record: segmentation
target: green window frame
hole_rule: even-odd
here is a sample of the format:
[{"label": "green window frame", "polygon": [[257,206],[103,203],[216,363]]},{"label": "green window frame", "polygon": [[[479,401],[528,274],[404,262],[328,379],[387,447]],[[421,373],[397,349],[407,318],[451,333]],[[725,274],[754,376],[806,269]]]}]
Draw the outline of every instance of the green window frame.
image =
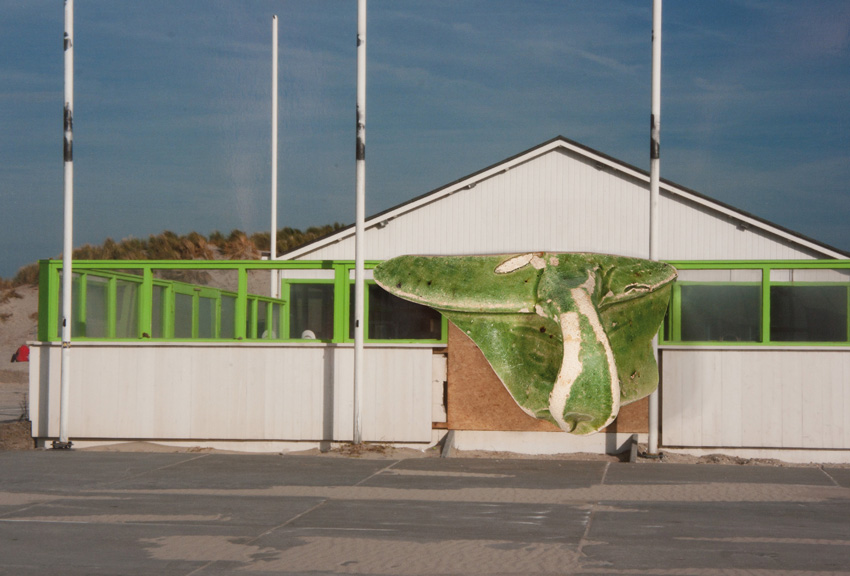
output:
[{"label": "green window frame", "polygon": [[[671,301],[658,341],[663,345],[712,346],[800,346],[845,347],[850,345],[850,260],[796,260],[792,261],[676,261],[668,262],[681,271],[692,270],[736,271],[745,270],[761,270],[761,282],[706,282],[677,280],[673,287]],[[759,290],[757,315],[759,323],[758,336],[750,341],[715,339],[689,339],[683,307],[683,290],[692,287],[747,287]],[[838,272],[837,276],[847,276],[847,280],[830,280],[810,281],[773,279],[774,276],[817,273]],[[816,290],[829,297],[829,302],[821,306],[814,294]],[[789,305],[798,318],[788,318]],[[810,316],[805,322],[798,319],[800,315]],[[802,297],[805,291],[809,292],[808,297]]]}]

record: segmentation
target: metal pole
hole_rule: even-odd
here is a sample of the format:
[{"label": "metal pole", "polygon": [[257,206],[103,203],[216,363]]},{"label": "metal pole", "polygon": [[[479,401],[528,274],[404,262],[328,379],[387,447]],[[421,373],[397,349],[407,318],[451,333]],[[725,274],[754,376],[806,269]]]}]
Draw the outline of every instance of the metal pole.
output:
[{"label": "metal pole", "polygon": [[[272,19],[272,125],[271,148],[271,164],[272,168],[271,181],[271,221],[270,244],[270,259],[275,260],[277,256],[277,231],[278,161],[278,42],[278,19],[275,14]],[[277,270],[271,270],[271,290],[270,295],[274,298],[279,298],[279,275]]]},{"label": "metal pole", "polygon": [[[661,26],[662,0],[653,0],[652,25],[652,65],[651,88],[651,134],[650,157],[650,205],[649,228],[649,259],[658,260],[658,213],[659,191],[660,153],[661,57]],[[659,422],[659,391],[655,390],[649,397],[649,419],[648,452],[653,455],[658,453]],[[653,347],[656,359],[658,361],[657,336],[653,341]]]},{"label": "metal pole", "polygon": [[60,415],[59,440],[53,442],[53,449],[69,449],[72,444],[68,438],[68,422],[71,355],[71,328],[73,227],[73,90],[74,72],[73,49],[73,0],[65,0],[64,67],[64,142],[63,146],[64,162],[64,227],[62,299],[62,339],[60,385]]},{"label": "metal pole", "polygon": [[364,253],[365,201],[365,135],[366,101],[366,0],[358,0],[357,61],[356,137],[356,203],[355,226],[355,270],[354,365],[354,386],[353,443],[360,444],[362,440],[362,426],[361,419],[362,407],[364,316]]}]

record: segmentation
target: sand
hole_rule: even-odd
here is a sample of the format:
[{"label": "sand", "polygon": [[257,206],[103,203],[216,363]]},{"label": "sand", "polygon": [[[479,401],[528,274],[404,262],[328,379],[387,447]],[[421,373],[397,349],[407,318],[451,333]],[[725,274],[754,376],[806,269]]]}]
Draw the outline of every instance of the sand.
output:
[{"label": "sand", "polygon": [[29,363],[11,363],[11,357],[22,344],[37,339],[38,288],[34,286],[24,286],[0,291],[0,422],[16,421],[22,417],[26,418],[26,398],[28,387]]}]

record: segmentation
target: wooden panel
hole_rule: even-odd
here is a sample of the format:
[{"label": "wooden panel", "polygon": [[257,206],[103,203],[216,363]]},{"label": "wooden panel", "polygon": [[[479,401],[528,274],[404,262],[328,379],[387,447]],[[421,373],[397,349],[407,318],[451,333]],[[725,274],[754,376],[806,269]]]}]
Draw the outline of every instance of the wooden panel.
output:
[{"label": "wooden panel", "polygon": [[448,372],[447,417],[449,428],[459,430],[475,430],[560,431],[558,427],[548,422],[538,420],[523,412],[512,398],[479,349],[467,335],[453,324],[449,322],[448,350]]},{"label": "wooden panel", "polygon": [[[561,431],[556,425],[529,416],[517,405],[480,350],[467,335],[453,324],[449,322],[448,355],[448,395],[447,415],[449,429],[488,431]],[[648,431],[648,405],[647,398],[621,408],[619,417],[607,428],[605,432],[635,433]]]},{"label": "wooden panel", "polygon": [[850,352],[843,350],[762,350],[752,348],[723,350],[662,350],[662,442],[665,446],[771,448],[850,448],[850,420],[846,408],[850,402]]}]

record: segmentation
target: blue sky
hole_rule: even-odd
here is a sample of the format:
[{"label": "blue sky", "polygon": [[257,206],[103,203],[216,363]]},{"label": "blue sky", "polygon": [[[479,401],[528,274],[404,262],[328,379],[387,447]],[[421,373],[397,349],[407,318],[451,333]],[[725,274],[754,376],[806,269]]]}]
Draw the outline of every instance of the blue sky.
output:
[{"label": "blue sky", "polygon": [[[356,4],[354,0],[225,1],[151,0],[140,2],[77,0],[75,4],[75,245],[169,231],[268,230],[270,193],[271,15],[280,17],[280,226],[304,227],[334,222],[351,223],[354,218],[354,129]],[[367,40],[367,214],[378,212],[561,135],[648,170],[651,1],[370,0]],[[850,250],[850,3],[843,0],[718,0],[714,1],[668,0],[664,4],[661,143],[663,177],[844,250]],[[0,276],[11,277],[21,265],[62,253],[63,2],[56,0],[0,0]]]}]

